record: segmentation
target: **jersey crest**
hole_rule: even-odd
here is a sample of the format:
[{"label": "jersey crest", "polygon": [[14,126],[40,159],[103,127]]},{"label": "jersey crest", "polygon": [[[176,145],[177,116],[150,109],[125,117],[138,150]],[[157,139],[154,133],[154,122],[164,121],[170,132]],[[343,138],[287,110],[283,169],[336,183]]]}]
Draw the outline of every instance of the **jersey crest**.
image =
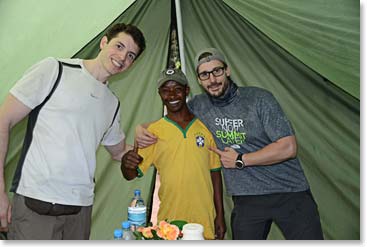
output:
[{"label": "jersey crest", "polygon": [[204,147],[205,143],[205,138],[204,137],[199,135],[200,136],[196,136],[196,143],[198,147]]}]

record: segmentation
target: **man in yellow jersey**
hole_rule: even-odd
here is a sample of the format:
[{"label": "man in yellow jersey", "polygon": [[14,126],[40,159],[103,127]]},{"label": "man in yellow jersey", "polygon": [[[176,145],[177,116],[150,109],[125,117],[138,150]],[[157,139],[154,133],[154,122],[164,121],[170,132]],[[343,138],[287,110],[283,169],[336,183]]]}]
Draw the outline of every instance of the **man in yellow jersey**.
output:
[{"label": "man in yellow jersey", "polygon": [[221,164],[219,158],[215,153],[208,150],[209,146],[215,146],[214,140],[210,132],[201,121],[190,112],[186,104],[186,97],[190,91],[186,77],[179,69],[167,69],[162,72],[158,82],[159,93],[163,103],[167,108],[167,115],[150,125],[148,130],[157,136],[158,140],[155,144],[143,149],[129,151],[122,158],[121,170],[124,177],[129,180],[142,176],[153,163],[160,175],[161,183],[158,194],[161,202],[158,214],[158,220],[184,220],[188,222],[203,224],[205,239],[223,239],[226,231],[222,195]]}]

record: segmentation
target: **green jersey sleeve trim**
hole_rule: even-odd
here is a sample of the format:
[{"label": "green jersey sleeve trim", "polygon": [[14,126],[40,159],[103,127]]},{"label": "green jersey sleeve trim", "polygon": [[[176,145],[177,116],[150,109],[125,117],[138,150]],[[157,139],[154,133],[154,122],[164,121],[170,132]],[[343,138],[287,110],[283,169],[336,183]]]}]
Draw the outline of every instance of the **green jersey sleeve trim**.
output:
[{"label": "green jersey sleeve trim", "polygon": [[221,171],[222,167],[219,167],[217,168],[212,169],[209,171],[214,172]]},{"label": "green jersey sleeve trim", "polygon": [[139,178],[144,176],[144,174],[139,167],[137,167],[137,171],[138,173],[137,177]]}]

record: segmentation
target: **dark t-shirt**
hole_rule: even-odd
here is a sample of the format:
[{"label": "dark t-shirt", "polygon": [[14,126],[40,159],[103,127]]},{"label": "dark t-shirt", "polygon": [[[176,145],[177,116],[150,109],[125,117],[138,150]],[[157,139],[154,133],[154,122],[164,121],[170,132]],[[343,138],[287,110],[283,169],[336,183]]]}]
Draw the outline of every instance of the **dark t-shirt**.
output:
[{"label": "dark t-shirt", "polygon": [[[188,102],[190,108],[193,112],[207,127],[212,133],[215,139],[218,148],[222,150],[226,147],[233,147],[237,152],[246,153],[254,152],[283,137],[294,135],[293,128],[282,110],[279,104],[271,93],[263,89],[255,87],[240,87],[233,101],[223,106],[217,106],[212,103],[207,94],[198,95]],[[277,164],[262,166],[255,166],[247,167],[241,170],[235,169],[223,169],[225,185],[228,193],[232,195],[256,195],[289,192],[294,192],[307,190],[309,186],[299,161],[297,157]]]}]

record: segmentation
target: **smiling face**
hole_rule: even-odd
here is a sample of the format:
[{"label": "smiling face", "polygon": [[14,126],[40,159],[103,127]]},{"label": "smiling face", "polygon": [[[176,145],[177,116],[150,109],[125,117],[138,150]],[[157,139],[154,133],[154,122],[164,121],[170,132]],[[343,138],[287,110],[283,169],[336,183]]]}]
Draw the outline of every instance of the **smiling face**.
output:
[{"label": "smiling face", "polygon": [[133,63],[136,57],[139,52],[139,48],[130,35],[123,32],[120,32],[117,36],[108,41],[106,36],[103,37],[100,43],[100,48],[101,50],[99,54],[101,64],[106,73],[110,76],[120,73],[128,69]]},{"label": "smiling face", "polygon": [[175,113],[181,111],[186,104],[186,97],[189,93],[189,87],[187,86],[181,85],[181,84],[171,80],[164,83],[159,89],[159,94],[161,98],[164,105],[166,105],[167,109],[168,112]]},{"label": "smiling face", "polygon": [[[221,61],[217,60],[212,60],[208,62],[203,63],[199,66],[197,71],[198,73],[198,78],[199,82],[205,91],[209,94],[214,97],[219,97],[223,95],[226,91],[229,85],[229,81],[228,77],[230,76],[230,69],[224,65]],[[200,79],[205,78],[209,75],[208,79]]]}]

